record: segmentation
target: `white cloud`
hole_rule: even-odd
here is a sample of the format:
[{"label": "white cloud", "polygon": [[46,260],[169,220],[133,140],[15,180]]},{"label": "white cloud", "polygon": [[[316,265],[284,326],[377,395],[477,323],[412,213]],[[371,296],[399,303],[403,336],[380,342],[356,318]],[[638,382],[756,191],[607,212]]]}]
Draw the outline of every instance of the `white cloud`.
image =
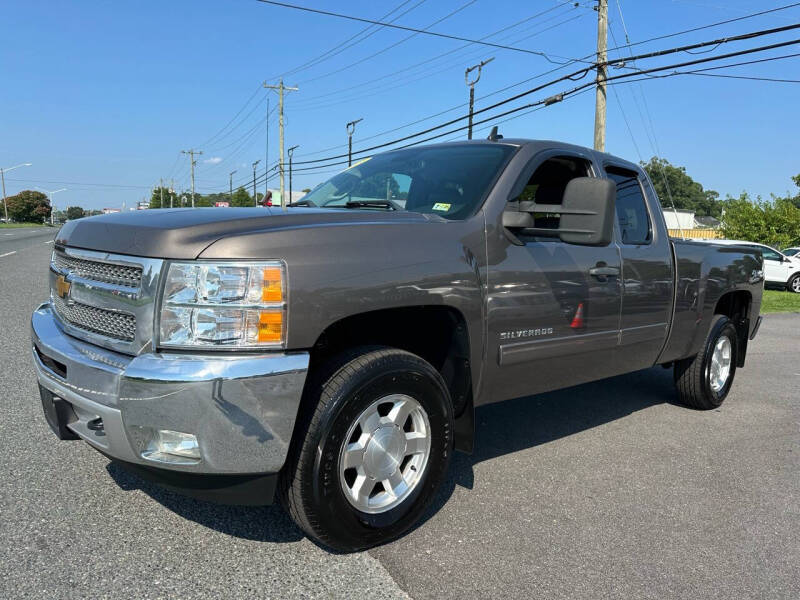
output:
[{"label": "white cloud", "polygon": [[217,164],[221,162],[222,162],[223,158],[219,157],[213,157],[202,161],[206,164]]}]

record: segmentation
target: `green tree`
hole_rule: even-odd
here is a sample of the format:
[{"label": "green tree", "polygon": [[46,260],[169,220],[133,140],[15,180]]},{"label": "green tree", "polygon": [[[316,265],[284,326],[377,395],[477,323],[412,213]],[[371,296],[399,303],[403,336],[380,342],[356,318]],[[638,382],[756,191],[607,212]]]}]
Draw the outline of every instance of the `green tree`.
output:
[{"label": "green tree", "polygon": [[10,218],[18,222],[41,222],[45,219],[49,218],[51,209],[49,200],[45,194],[39,191],[25,190],[13,196],[7,198],[8,213]]},{"label": "green tree", "polygon": [[777,248],[783,248],[800,243],[800,209],[789,198],[774,198],[770,200],[757,199],[753,202],[745,191],[739,198],[728,198],[725,203],[721,229],[726,238],[744,240],[761,243]]},{"label": "green tree", "polygon": [[[169,207],[170,205],[170,191],[168,187],[164,186],[159,186],[153,189],[150,200],[150,209]],[[164,207],[161,202],[162,195],[163,193],[163,199]]]},{"label": "green tree", "polygon": [[[666,208],[671,208],[668,200],[671,196],[676,209],[693,210],[697,216],[705,216],[720,217],[722,210],[722,203],[717,192],[712,190],[705,190],[702,185],[691,178],[686,172],[685,167],[677,167],[670,164],[667,160],[654,157],[647,163],[640,163],[650,178],[662,204]],[[669,189],[665,183],[665,178]]]},{"label": "green tree", "polygon": [[238,207],[249,207],[253,206],[253,199],[243,187],[239,187],[234,193],[231,202],[231,206]]},{"label": "green tree", "polygon": [[66,218],[69,220],[73,220],[82,218],[85,216],[85,212],[83,208],[78,206],[69,206],[66,211]]}]

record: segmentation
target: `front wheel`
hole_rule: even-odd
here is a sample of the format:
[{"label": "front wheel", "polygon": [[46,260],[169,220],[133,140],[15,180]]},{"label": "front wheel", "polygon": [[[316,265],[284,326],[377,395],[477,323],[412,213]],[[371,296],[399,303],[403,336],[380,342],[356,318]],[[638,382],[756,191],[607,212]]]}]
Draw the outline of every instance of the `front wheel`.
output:
[{"label": "front wheel", "polygon": [[788,291],[800,294],[800,272],[791,277],[787,284],[787,289]]},{"label": "front wheel", "polygon": [[737,332],[733,322],[723,315],[715,315],[703,350],[695,356],[675,362],[674,371],[674,378],[680,401],[690,407],[703,410],[713,409],[720,406],[729,393],[736,370],[737,342]]},{"label": "front wheel", "polygon": [[389,348],[370,348],[333,359],[309,385],[304,403],[304,413],[298,421],[299,430],[282,477],[282,501],[297,524],[316,541],[341,551],[355,551],[386,542],[401,535],[414,525],[430,502],[448,467],[453,445],[453,415],[448,391],[440,374],[426,361],[408,352]]}]

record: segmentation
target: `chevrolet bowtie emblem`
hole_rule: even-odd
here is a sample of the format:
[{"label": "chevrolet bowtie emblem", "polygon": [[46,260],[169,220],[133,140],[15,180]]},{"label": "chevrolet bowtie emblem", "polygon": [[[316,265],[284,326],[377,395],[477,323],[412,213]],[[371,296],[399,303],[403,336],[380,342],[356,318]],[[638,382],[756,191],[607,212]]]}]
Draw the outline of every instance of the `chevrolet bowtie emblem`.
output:
[{"label": "chevrolet bowtie emblem", "polygon": [[56,291],[57,295],[63,299],[67,299],[71,287],[71,283],[67,281],[63,275],[58,275],[56,282]]}]

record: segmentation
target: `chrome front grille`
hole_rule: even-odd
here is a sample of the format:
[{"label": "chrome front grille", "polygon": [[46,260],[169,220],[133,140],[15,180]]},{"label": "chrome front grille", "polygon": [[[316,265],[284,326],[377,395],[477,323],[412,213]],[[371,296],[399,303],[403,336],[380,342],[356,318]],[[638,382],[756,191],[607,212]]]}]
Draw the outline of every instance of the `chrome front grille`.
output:
[{"label": "chrome front grille", "polygon": [[53,263],[59,270],[68,272],[84,279],[123,286],[131,288],[139,288],[142,280],[142,268],[74,257],[67,254],[62,250],[56,249],[53,255]]},{"label": "chrome front grille", "polygon": [[125,313],[112,311],[75,302],[67,302],[60,297],[54,294],[52,298],[52,303],[56,312],[62,319],[79,328],[95,333],[116,339],[130,342],[134,341],[136,330],[136,319],[134,315]]},{"label": "chrome front grille", "polygon": [[50,267],[50,284],[52,309],[66,333],[108,349],[133,356],[153,346],[155,309],[163,260],[57,246],[53,252]]}]

